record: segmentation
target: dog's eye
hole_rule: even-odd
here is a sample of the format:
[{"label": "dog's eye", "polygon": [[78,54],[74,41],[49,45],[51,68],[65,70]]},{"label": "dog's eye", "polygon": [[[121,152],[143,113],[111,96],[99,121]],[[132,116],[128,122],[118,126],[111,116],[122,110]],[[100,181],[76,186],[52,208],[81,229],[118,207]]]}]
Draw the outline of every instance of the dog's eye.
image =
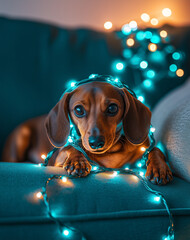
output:
[{"label": "dog's eye", "polygon": [[86,114],[86,112],[83,106],[82,105],[78,105],[74,108],[74,112],[77,117],[84,117]]},{"label": "dog's eye", "polygon": [[110,104],[107,109],[106,113],[111,116],[113,116],[117,114],[118,110],[118,106],[117,105],[113,103],[114,104]]}]

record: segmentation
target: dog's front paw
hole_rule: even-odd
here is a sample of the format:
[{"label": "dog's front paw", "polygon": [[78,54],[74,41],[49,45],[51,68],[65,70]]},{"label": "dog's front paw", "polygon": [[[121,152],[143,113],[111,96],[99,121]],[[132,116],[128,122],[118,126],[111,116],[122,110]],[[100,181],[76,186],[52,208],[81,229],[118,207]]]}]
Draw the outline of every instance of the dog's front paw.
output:
[{"label": "dog's front paw", "polygon": [[79,177],[83,177],[87,176],[90,172],[91,170],[91,166],[90,164],[82,154],[81,155],[77,155],[71,156],[67,159],[63,165],[63,168],[67,171],[68,175],[79,176]]},{"label": "dog's front paw", "polygon": [[154,184],[163,185],[167,184],[168,182],[172,181],[173,177],[172,178],[172,173],[170,169],[166,163],[167,162],[162,161],[152,162],[150,161],[148,164],[146,174],[145,173],[146,178]]}]

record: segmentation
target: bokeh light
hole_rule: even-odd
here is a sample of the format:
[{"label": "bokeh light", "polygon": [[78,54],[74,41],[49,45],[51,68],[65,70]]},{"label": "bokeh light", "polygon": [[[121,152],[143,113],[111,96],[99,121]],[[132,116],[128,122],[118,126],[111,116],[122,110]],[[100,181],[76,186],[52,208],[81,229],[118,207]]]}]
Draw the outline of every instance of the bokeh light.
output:
[{"label": "bokeh light", "polygon": [[112,22],[108,21],[104,23],[104,28],[107,30],[111,29],[113,25],[112,26]]},{"label": "bokeh light", "polygon": [[127,38],[126,44],[130,47],[132,47],[133,46],[135,42],[133,38],[129,38],[128,40]]},{"label": "bokeh light", "polygon": [[167,31],[163,30],[160,32],[160,36],[163,38],[166,38],[167,36]]},{"label": "bokeh light", "polygon": [[172,12],[171,9],[168,8],[164,8],[162,11],[163,16],[167,17],[171,16]]},{"label": "bokeh light", "polygon": [[159,23],[158,19],[154,18],[152,18],[150,22],[151,22],[151,24],[155,26],[158,25],[158,21]]},{"label": "bokeh light", "polygon": [[143,13],[141,16],[141,19],[145,22],[149,22],[150,18],[150,17],[147,13]]},{"label": "bokeh light", "polygon": [[184,70],[183,69],[179,69],[176,71],[176,75],[179,77],[182,77],[184,74]]},{"label": "bokeh light", "polygon": [[154,52],[157,50],[157,45],[153,43],[150,43],[148,46],[149,51]]}]

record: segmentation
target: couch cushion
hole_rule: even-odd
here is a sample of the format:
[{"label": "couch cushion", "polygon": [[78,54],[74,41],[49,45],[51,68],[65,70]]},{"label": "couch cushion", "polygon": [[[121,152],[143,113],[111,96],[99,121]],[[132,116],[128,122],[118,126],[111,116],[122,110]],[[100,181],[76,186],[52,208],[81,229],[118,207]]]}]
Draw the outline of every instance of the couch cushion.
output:
[{"label": "couch cushion", "polygon": [[[87,239],[148,239],[153,234],[155,240],[160,238],[166,233],[169,222],[167,213],[162,203],[154,201],[155,196],[147,191],[139,180],[135,176],[129,175],[118,175],[114,177],[109,173],[101,173],[97,174],[90,174],[88,177],[69,180],[65,183],[60,180],[51,181],[47,192],[50,199],[50,205],[54,215],[64,222],[69,222],[83,232]],[[0,232],[4,240],[13,238],[18,239],[29,239],[34,237],[38,239],[43,236],[44,239],[62,239],[56,225],[47,217],[47,211],[42,199],[36,198],[36,193],[42,190],[47,178],[53,174],[63,175],[65,170],[55,167],[39,167],[38,165],[17,163],[0,163],[0,193],[1,191],[0,206],[1,211],[0,218]],[[174,178],[173,182],[165,186],[155,186],[150,183],[151,187],[163,193],[174,216],[176,239],[180,239],[187,240],[190,233],[190,184],[178,178]]]}]

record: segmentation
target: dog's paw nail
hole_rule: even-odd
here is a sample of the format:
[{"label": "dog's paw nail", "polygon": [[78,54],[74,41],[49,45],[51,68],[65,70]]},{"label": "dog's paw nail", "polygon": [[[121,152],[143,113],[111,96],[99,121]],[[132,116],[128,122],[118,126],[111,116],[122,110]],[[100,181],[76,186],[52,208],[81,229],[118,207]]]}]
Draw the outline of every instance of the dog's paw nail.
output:
[{"label": "dog's paw nail", "polygon": [[79,173],[79,169],[77,169],[75,170],[78,175]]},{"label": "dog's paw nail", "polygon": [[70,169],[72,172],[74,170],[74,166],[73,165]]}]

